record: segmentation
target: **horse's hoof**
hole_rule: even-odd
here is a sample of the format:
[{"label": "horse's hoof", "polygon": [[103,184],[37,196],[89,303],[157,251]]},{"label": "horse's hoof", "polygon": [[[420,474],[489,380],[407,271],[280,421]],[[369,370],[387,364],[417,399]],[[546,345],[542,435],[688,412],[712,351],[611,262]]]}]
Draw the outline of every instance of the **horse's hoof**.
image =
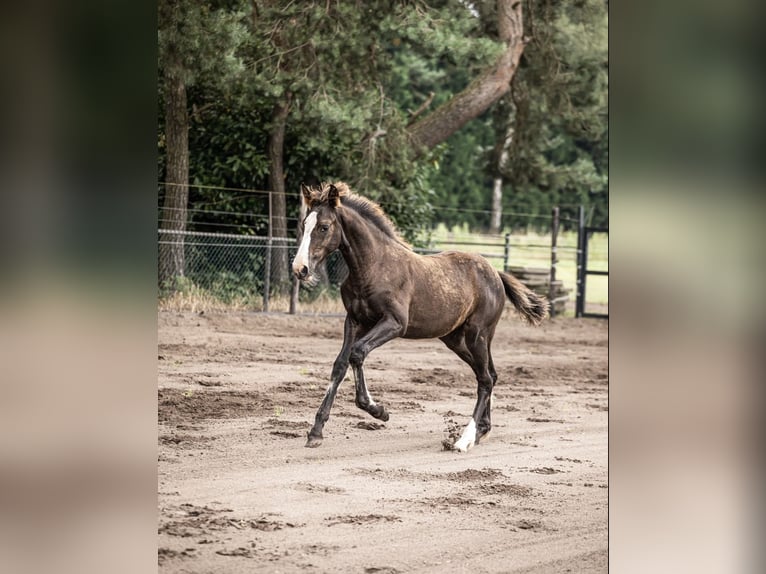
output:
[{"label": "horse's hoof", "polygon": [[453,450],[460,452],[466,452],[476,444],[477,438],[476,425],[473,417],[464,429],[459,439],[454,444]]},{"label": "horse's hoof", "polygon": [[389,414],[385,408],[380,405],[375,411],[371,413],[373,417],[386,423],[389,419]]},{"label": "horse's hoof", "polygon": [[490,438],[491,433],[491,429],[490,429],[479,435],[476,440],[476,444],[482,443],[486,441]]},{"label": "horse's hoof", "polygon": [[308,438],[305,447],[310,448],[315,448],[321,445],[323,440],[322,436],[317,437],[317,436],[308,435]]},{"label": "horse's hoof", "polygon": [[474,446],[474,440],[468,441],[461,438],[453,444],[453,450],[459,452],[464,453]]}]

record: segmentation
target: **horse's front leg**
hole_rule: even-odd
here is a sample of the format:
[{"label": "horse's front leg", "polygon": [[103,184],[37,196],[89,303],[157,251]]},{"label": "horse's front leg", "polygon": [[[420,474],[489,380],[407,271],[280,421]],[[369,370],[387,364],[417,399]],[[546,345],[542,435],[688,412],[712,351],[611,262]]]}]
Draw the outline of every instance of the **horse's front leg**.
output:
[{"label": "horse's front leg", "polygon": [[379,420],[385,421],[389,420],[389,415],[385,408],[374,401],[368,391],[364,376],[363,367],[364,360],[371,351],[389,341],[402,335],[406,329],[404,322],[393,316],[386,316],[364,336],[359,339],[352,347],[349,359],[351,364],[355,380],[356,402],[357,406]]},{"label": "horse's front leg", "polygon": [[355,385],[356,395],[355,402],[357,407],[367,412],[375,418],[384,421],[389,421],[389,415],[385,407],[376,403],[371,396],[365,382],[362,363],[354,366],[352,370],[355,380]]},{"label": "horse's front leg", "polygon": [[347,372],[349,364],[349,356],[357,334],[357,326],[347,314],[344,325],[344,340],[341,350],[334,363],[331,378],[331,382],[327,389],[325,396],[316,414],[314,424],[309,432],[306,447],[317,447],[322,443],[323,437],[322,432],[324,425],[327,421],[339,386]]}]

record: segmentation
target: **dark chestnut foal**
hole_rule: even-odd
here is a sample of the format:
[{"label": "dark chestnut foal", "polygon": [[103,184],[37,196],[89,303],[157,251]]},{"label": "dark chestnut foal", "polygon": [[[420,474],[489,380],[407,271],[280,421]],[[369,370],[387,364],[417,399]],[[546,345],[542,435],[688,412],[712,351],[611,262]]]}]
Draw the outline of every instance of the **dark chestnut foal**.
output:
[{"label": "dark chestnut foal", "polygon": [[491,426],[491,397],[497,377],[490,350],[493,336],[507,297],[525,319],[536,326],[548,315],[549,304],[509,274],[499,272],[483,257],[471,253],[449,252],[426,256],[417,254],[399,236],[392,223],[376,203],[351,192],[346,184],[338,182],[314,188],[302,187],[303,200],[308,213],[303,222],[303,235],[292,269],[301,281],[311,281],[313,271],[332,252],[339,249],[349,269],[348,277],[341,287],[341,295],[346,311],[343,346],[334,364],[331,381],[308,436],[307,447],[315,447],[321,445],[323,427],[327,420],[339,386],[350,365],[355,377],[356,405],[376,418],[387,422],[389,415],[385,408],[374,401],[368,391],[363,372],[364,361],[372,350],[395,338],[439,338],[472,368],[478,383],[478,396],[472,417],[454,446],[455,451],[465,452],[489,433]]}]

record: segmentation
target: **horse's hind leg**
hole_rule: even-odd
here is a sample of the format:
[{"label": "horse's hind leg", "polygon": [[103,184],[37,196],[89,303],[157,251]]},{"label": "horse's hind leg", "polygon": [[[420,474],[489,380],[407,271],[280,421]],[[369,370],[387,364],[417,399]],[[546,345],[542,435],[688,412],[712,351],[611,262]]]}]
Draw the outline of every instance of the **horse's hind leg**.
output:
[{"label": "horse's hind leg", "polygon": [[[464,327],[462,327],[441,338],[445,345],[472,368],[476,373],[475,366],[476,362],[471,352],[466,345]],[[460,440],[455,443],[454,448],[463,452],[469,448],[483,436],[489,432],[490,423],[486,412],[478,425],[473,418],[467,426]]]},{"label": "horse's hind leg", "polygon": [[473,370],[474,361],[472,356],[465,343],[465,339],[462,328],[456,330],[441,338],[441,339],[449,349],[453,351],[457,356],[469,365]]},{"label": "horse's hind leg", "polygon": [[476,444],[487,439],[492,427],[491,422],[491,410],[493,398],[493,390],[497,380],[497,373],[494,366],[491,354],[491,349],[488,348],[489,360],[488,368],[490,376],[492,380],[492,390],[483,415],[477,425]]},{"label": "horse's hind leg", "polygon": [[454,449],[460,452],[465,452],[475,444],[477,440],[488,433],[491,427],[489,415],[490,403],[495,377],[491,373],[490,367],[491,361],[489,346],[493,333],[486,329],[465,329],[465,345],[473,360],[472,365],[478,384],[478,396],[472,417],[461,436],[454,444]]}]

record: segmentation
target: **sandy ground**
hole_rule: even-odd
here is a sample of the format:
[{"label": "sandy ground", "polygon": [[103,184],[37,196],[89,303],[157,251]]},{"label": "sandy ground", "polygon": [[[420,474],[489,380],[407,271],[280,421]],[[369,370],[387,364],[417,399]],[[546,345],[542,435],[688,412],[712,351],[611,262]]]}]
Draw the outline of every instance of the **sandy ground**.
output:
[{"label": "sandy ground", "polygon": [[392,418],[383,424],[354,407],[352,380],[344,381],[319,449],[304,449],[305,436],[327,386],[332,364],[341,344],[343,318],[236,313],[206,315],[167,313],[159,314],[159,357],[158,556],[161,572],[336,572],[371,573],[607,572],[607,426],[608,420],[607,321],[595,319],[555,319],[533,329],[509,313],[500,323],[492,350],[498,373],[491,438],[464,454],[443,449],[442,442],[468,421],[477,389],[471,370],[438,341],[394,341],[373,352],[366,362],[367,379],[373,399],[387,407]]}]

